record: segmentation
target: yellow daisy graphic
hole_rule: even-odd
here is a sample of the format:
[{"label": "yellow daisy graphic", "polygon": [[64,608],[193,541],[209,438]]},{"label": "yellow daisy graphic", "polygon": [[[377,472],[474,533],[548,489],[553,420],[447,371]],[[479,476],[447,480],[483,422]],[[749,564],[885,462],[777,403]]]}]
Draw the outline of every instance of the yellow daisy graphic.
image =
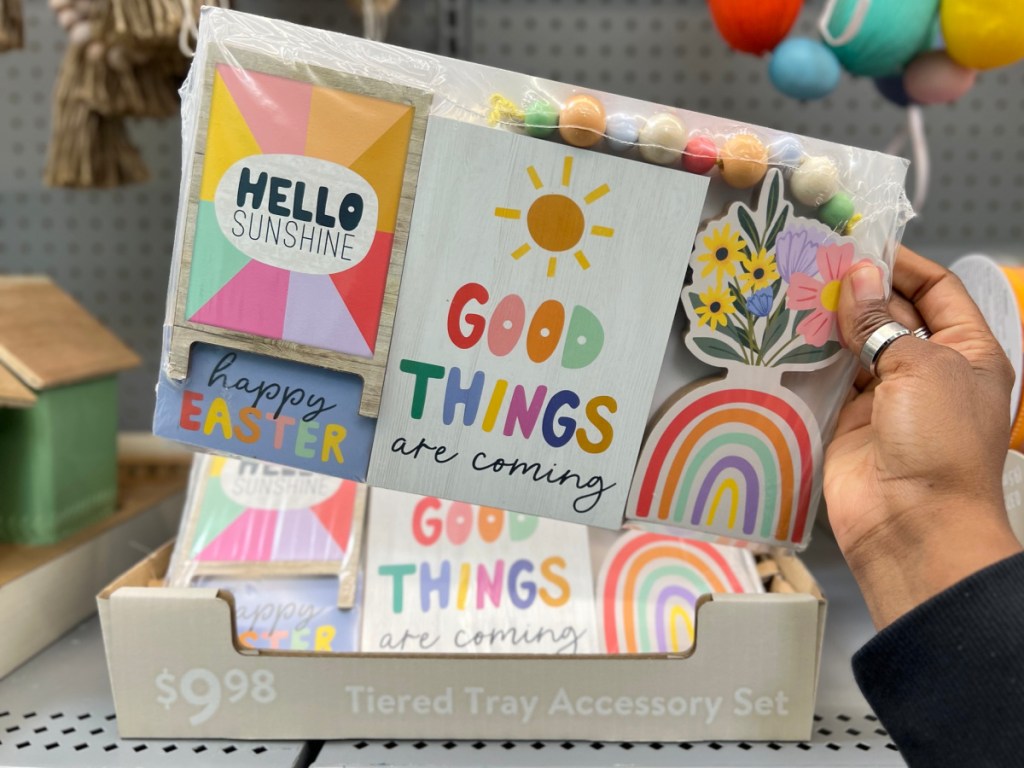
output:
[{"label": "yellow daisy graphic", "polygon": [[716,330],[719,324],[724,325],[728,323],[727,315],[735,313],[734,298],[729,289],[710,287],[698,296],[703,306],[696,307],[695,311],[699,319],[699,325],[709,325],[712,331]]},{"label": "yellow daisy graphic", "polygon": [[744,256],[743,250],[746,244],[737,232],[732,231],[729,225],[725,224],[722,228],[713,230],[711,235],[703,239],[705,252],[698,256],[697,261],[705,264],[700,277],[705,278],[715,272],[716,281],[720,284],[723,276],[734,277],[736,273],[736,265]]},{"label": "yellow daisy graphic", "polygon": [[758,254],[746,256],[740,261],[744,271],[739,276],[742,284],[740,289],[744,292],[759,290],[772,285],[779,277],[774,256],[769,256],[763,247]]}]

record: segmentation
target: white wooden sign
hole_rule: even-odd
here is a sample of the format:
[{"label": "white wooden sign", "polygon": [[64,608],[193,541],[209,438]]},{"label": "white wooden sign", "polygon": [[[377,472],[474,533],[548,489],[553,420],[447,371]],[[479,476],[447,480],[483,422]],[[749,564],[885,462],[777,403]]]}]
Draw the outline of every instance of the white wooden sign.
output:
[{"label": "white wooden sign", "polygon": [[598,651],[587,528],[532,516],[375,488],[371,492],[365,578],[364,612],[361,649],[366,652],[444,653],[584,654]]},{"label": "white wooden sign", "polygon": [[620,524],[645,424],[708,184],[707,178],[436,117],[429,121],[398,312],[383,396],[389,406],[380,413],[369,475],[369,483],[616,529]]}]

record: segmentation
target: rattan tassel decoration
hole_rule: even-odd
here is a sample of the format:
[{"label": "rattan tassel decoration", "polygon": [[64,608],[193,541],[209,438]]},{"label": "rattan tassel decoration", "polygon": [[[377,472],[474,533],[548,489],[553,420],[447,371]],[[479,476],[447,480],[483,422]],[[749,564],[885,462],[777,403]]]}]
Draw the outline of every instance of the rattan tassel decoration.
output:
[{"label": "rattan tassel decoration", "polygon": [[24,47],[24,27],[22,13],[21,0],[0,0],[0,52]]},{"label": "rattan tassel decoration", "polygon": [[47,185],[61,187],[110,187],[145,181],[148,177],[147,169],[137,149],[129,139],[123,117],[104,115],[94,110],[92,105],[77,95],[81,88],[84,53],[81,48],[68,48],[61,66],[54,95],[53,123],[45,176]]},{"label": "rattan tassel decoration", "polygon": [[[61,25],[68,31],[68,44],[54,93],[53,124],[45,180],[49,185],[72,187],[110,187],[142,181],[149,176],[142,158],[128,137],[124,117],[166,118],[178,113],[177,90],[189,64],[178,48],[179,33],[185,18],[181,0],[49,0]],[[196,14],[202,0],[190,0]]]}]

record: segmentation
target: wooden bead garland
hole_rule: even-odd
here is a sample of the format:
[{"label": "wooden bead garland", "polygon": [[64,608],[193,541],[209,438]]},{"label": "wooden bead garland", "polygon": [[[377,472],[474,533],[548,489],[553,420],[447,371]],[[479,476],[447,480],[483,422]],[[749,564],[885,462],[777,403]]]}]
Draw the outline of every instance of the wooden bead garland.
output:
[{"label": "wooden bead garland", "polygon": [[619,113],[607,117],[603,104],[591,94],[574,94],[561,109],[544,99],[531,101],[523,107],[521,125],[526,135],[545,139],[557,132],[566,143],[583,148],[594,147],[604,140],[608,148],[619,153],[629,152],[635,147],[643,160],[661,165],[680,166],[688,172],[704,176],[718,168],[724,182],[737,189],[747,189],[762,181],[770,165],[779,167],[789,179],[792,197],[801,204],[815,209],[816,217],[832,229],[848,235],[860,217],[849,194],[841,190],[840,170],[834,159],[826,156],[808,156],[796,136],[782,136],[767,145],[751,132],[742,132],[726,137],[720,148],[714,137],[699,133],[689,134],[681,118],[667,112],[658,113],[645,120],[641,116]]}]

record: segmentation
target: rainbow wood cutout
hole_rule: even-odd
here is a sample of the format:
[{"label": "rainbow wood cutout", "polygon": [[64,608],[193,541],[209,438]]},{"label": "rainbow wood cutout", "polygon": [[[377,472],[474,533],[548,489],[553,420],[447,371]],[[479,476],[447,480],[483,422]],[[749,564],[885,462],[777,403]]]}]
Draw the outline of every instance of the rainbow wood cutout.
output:
[{"label": "rainbow wood cutout", "polygon": [[166,372],[175,381],[187,376],[190,346],[197,341],[278,357],[358,375],[363,383],[359,414],[377,417],[402,271],[410,218],[431,95],[426,91],[321,68],[284,62],[246,49],[208,48],[204,92],[212,94],[198,118],[188,175],[190,190],[184,225],[178,237],[180,264]]},{"label": "rainbow wood cutout", "polygon": [[750,593],[762,591],[752,556],[747,550],[642,531],[630,531],[619,537],[605,556],[597,582],[598,620],[602,652],[611,654],[632,653],[675,653],[687,651],[694,643],[697,606],[702,596],[717,593]]},{"label": "rainbow wood cutout", "polygon": [[682,390],[661,409],[650,429],[635,472],[626,517],[640,522],[691,530],[705,536],[799,548],[805,547],[821,488],[822,441],[820,428],[809,407],[781,381],[786,371],[812,371],[834,364],[840,357],[835,314],[841,278],[858,258],[853,240],[835,233],[819,222],[794,216],[792,205],[781,198],[782,177],[776,170],[766,176],[757,209],[735,202],[723,218],[710,222],[697,237],[691,261],[693,281],[680,296],[689,321],[685,344],[703,362],[726,368],[725,378],[712,384]]}]

